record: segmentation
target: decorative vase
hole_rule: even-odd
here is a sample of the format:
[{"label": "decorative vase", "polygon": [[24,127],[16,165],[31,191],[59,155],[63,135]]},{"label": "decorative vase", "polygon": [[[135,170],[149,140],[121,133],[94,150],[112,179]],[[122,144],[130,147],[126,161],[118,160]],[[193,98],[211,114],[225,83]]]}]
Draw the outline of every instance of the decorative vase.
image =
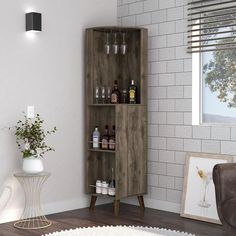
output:
[{"label": "decorative vase", "polygon": [[27,158],[23,158],[23,168],[22,168],[24,172],[31,174],[36,174],[42,172],[44,169],[42,160],[38,158],[33,157],[29,157]]}]

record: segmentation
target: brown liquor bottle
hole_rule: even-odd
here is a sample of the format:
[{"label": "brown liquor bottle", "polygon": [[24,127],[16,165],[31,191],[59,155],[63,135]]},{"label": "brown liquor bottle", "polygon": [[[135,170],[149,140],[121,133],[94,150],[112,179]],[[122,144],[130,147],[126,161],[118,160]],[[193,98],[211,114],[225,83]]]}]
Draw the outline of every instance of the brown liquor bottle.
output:
[{"label": "brown liquor bottle", "polygon": [[115,137],[115,125],[113,125],[113,128],[110,135],[109,140],[109,149],[111,150],[115,150],[116,143],[115,145],[116,142]]},{"label": "brown liquor bottle", "polygon": [[136,104],[137,102],[137,86],[135,86],[134,81],[135,80],[132,80],[128,90],[129,102],[131,104]]},{"label": "brown liquor bottle", "polygon": [[111,102],[112,104],[116,104],[120,102],[120,92],[118,88],[118,84],[117,80],[115,80],[114,85],[114,87],[112,91],[111,98]]},{"label": "brown liquor bottle", "polygon": [[105,130],[101,140],[101,147],[102,149],[106,149],[106,151],[109,147],[109,128],[107,124],[105,127]]}]

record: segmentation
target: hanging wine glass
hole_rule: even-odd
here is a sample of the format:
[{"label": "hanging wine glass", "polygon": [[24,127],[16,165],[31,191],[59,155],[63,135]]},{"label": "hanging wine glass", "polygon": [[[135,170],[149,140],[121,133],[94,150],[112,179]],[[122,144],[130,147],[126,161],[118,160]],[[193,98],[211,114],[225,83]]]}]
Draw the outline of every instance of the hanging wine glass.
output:
[{"label": "hanging wine glass", "polygon": [[125,55],[127,52],[127,47],[126,38],[126,34],[124,33],[122,33],[122,43],[120,47],[121,53],[123,55]]},{"label": "hanging wine glass", "polygon": [[112,46],[113,48],[113,52],[114,54],[118,54],[119,48],[119,46],[117,40],[117,33],[114,33],[114,42]]},{"label": "hanging wine glass", "polygon": [[109,33],[104,34],[106,35],[105,38],[106,36],[106,40],[104,48],[105,50],[105,54],[108,55],[110,54],[110,44],[109,40],[110,36]]}]

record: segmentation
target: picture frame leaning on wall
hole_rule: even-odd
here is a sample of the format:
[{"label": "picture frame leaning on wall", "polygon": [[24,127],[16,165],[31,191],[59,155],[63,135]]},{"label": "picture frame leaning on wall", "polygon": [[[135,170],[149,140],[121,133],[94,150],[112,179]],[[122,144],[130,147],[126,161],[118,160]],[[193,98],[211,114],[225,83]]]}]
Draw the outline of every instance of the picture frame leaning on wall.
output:
[{"label": "picture frame leaning on wall", "polygon": [[229,163],[233,161],[233,157],[228,155],[223,155],[204,153],[190,153],[192,152],[186,154],[186,161],[184,179],[183,193],[182,198],[181,213],[181,217],[189,218],[193,219],[212,223],[221,224],[218,215],[217,211],[215,193],[215,189],[212,177],[213,169],[216,164],[225,163]]}]

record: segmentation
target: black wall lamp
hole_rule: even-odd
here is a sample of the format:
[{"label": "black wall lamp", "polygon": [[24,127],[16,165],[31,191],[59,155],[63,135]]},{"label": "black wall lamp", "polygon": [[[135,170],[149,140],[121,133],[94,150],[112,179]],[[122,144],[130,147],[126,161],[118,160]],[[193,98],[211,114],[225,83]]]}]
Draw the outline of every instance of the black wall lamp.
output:
[{"label": "black wall lamp", "polygon": [[42,31],[42,18],[41,13],[31,12],[27,13],[26,14],[26,31]]}]

